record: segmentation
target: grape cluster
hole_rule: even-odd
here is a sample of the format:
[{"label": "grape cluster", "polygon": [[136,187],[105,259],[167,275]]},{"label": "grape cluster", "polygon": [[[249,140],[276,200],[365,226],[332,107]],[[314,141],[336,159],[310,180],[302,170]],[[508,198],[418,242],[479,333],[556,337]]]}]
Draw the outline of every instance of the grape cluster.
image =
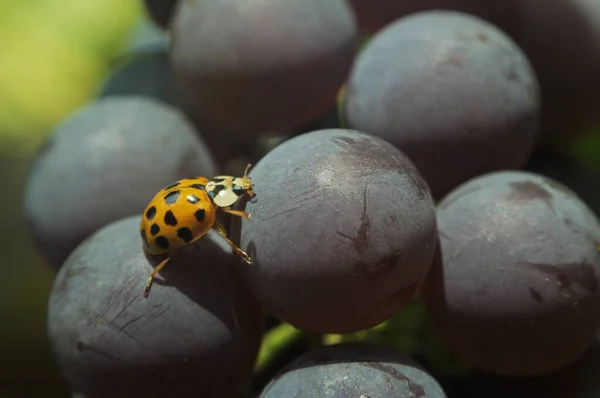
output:
[{"label": "grape cluster", "polygon": [[[482,1],[280,0],[146,0],[150,17],[171,34],[169,45],[138,52],[111,74],[96,98],[55,128],[30,169],[23,206],[36,247],[57,273],[48,308],[48,332],[54,355],[75,397],[390,397],[519,396],[551,396],[558,391],[531,379],[564,370],[562,381],[591,385],[581,376],[585,355],[594,355],[600,318],[600,223],[597,217],[600,193],[590,182],[599,176],[555,150],[593,123],[600,53],[592,41],[600,32],[600,3],[590,0],[561,0],[542,6],[532,0]],[[238,201],[233,209],[250,213],[250,219],[219,213],[232,241],[251,256],[252,264],[245,264],[215,229],[171,254],[147,298],[142,291],[150,273],[162,259],[145,252],[139,224],[149,200],[160,190],[186,177],[241,176],[248,162],[256,196]],[[393,347],[403,332],[389,325],[414,301],[421,303],[433,332],[449,351],[420,340],[400,351]],[[264,347],[275,345],[270,333],[287,324],[312,343],[293,353],[260,384]],[[438,359],[450,354],[472,370],[467,378],[452,379],[427,352],[439,350]],[[320,346],[338,334],[364,336],[357,342]]]}]

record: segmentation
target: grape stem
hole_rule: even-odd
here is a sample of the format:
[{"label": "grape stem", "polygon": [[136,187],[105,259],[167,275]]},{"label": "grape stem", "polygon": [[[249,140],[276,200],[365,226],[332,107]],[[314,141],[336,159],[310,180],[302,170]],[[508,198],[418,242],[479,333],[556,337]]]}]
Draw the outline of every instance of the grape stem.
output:
[{"label": "grape stem", "polygon": [[286,323],[281,323],[281,324],[267,332],[263,338],[263,340],[255,367],[255,372],[259,372],[266,368],[280,353],[284,349],[295,341],[303,338],[304,332]]}]

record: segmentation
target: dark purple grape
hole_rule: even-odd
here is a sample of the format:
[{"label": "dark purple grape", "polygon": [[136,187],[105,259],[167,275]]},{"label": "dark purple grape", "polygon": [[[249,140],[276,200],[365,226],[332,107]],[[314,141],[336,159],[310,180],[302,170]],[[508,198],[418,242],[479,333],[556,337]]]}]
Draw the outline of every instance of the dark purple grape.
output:
[{"label": "dark purple grape", "polygon": [[81,109],[56,129],[38,154],[28,176],[24,198],[24,210],[35,245],[53,268],[58,268],[77,245],[100,227],[125,216],[141,213],[149,200],[160,189],[184,177],[218,174],[216,165],[204,142],[181,112],[165,104],[142,97],[118,97],[102,99]]},{"label": "dark purple grape", "polygon": [[[258,160],[252,156],[256,148],[257,137],[230,133],[216,128],[195,118],[194,114],[182,104],[177,91],[174,86],[170,60],[168,54],[168,44],[161,44],[149,49],[142,49],[135,52],[128,62],[118,68],[109,78],[100,92],[100,97],[129,96],[143,96],[162,101],[168,104],[181,109],[188,117],[201,135],[222,173],[227,174],[231,172],[235,175],[243,171],[248,162],[253,163]],[[242,166],[237,165],[241,160]]]},{"label": "dark purple grape", "polygon": [[[357,0],[348,0],[356,14],[359,27],[365,31],[373,33],[379,30],[399,18],[416,12],[440,9],[450,9],[460,11],[478,16],[488,20],[494,21],[498,20],[505,21],[516,9],[516,0],[504,0],[500,2],[473,0]],[[511,19],[515,19],[513,15]]]},{"label": "dark purple grape", "polygon": [[281,373],[266,386],[259,398],[278,398],[282,397],[311,398],[317,397],[344,398],[350,397],[363,398],[396,398],[400,397],[445,398],[445,394],[438,382],[409,357],[388,347],[379,345],[359,343],[347,343],[331,346],[326,346],[309,352],[295,360],[283,369]]},{"label": "dark purple grape", "polygon": [[170,24],[171,19],[175,9],[179,1],[177,0],[144,0],[145,5],[148,13],[152,20],[159,26],[163,28],[168,28]]},{"label": "dark purple grape", "polygon": [[289,131],[295,129],[321,115],[334,105],[337,92],[347,77],[355,54],[358,36],[352,13],[344,0],[310,0],[298,1],[276,0],[226,0],[222,1],[202,0],[189,0],[181,4],[173,19],[172,59],[175,77],[187,105],[203,119],[221,129],[247,134]]},{"label": "dark purple grape", "polygon": [[107,225],[87,239],[73,252],[59,272],[50,295],[48,314],[49,337],[57,361],[70,387],[87,398],[104,397],[189,397],[199,395],[209,397],[236,397],[243,383],[249,381],[258,349],[263,323],[260,308],[237,280],[233,269],[236,257],[220,235],[213,231],[191,245],[180,250],[161,271],[148,298],[143,297],[144,286],[156,262],[151,263],[143,251],[139,230],[140,217],[132,216]]},{"label": "dark purple grape", "polygon": [[600,396],[600,381],[597,376],[600,369],[600,345],[597,336],[592,346],[583,356],[573,363],[556,372],[541,377],[529,378],[508,378],[478,373],[473,374],[471,378],[474,392],[478,396],[483,396],[491,398],[532,398],[536,397],[551,398],[594,398]]},{"label": "dark purple grape", "polygon": [[540,78],[550,88],[564,89],[569,88],[585,88],[589,82],[600,82],[600,78],[597,72],[600,62],[600,49],[597,45],[596,37],[600,32],[600,3],[595,0],[556,0],[550,3],[545,7],[539,7],[539,3],[535,0],[519,0],[519,10],[520,14],[518,32],[514,32],[515,38],[531,59]]},{"label": "dark purple grape", "polygon": [[536,71],[540,81],[543,95],[542,130],[547,141],[557,140],[559,148],[565,139],[572,139],[596,127],[600,121],[598,110],[600,106],[600,95],[597,88],[600,84],[600,47],[597,42],[600,35],[600,2],[596,0],[556,0],[545,3],[541,6],[538,0],[517,0],[518,8],[513,15],[515,26],[507,29],[527,55]]},{"label": "dark purple grape", "polygon": [[596,88],[600,83],[600,53],[596,39],[600,33],[600,3],[596,0],[555,0],[541,6],[538,0],[508,0],[499,2],[475,0],[405,0],[399,1],[377,0],[348,0],[355,11],[359,27],[369,32],[375,32],[398,18],[420,11],[439,9],[452,9],[475,15],[495,24],[507,32],[523,50],[532,64],[538,76],[542,90],[544,110],[541,114],[541,126],[543,143],[559,147],[564,141],[577,138],[599,123],[597,110],[600,104],[600,96]]},{"label": "dark purple grape", "polygon": [[472,365],[486,372],[507,376],[539,375],[556,370],[575,360],[589,347],[600,324],[600,224],[597,218],[573,192],[554,180],[533,173],[504,171],[490,174],[473,179],[453,191],[439,204],[438,221],[441,249],[423,290],[426,305],[442,337],[457,354]]},{"label": "dark purple grape", "polygon": [[449,11],[430,11],[411,15],[395,22],[374,36],[357,59],[349,81],[344,102],[343,118],[347,127],[376,135],[394,144],[412,159],[431,187],[434,198],[438,199],[461,183],[475,176],[488,172],[519,167],[526,161],[534,143],[540,106],[538,85],[534,73],[521,50],[503,33],[485,21],[466,14]]},{"label": "dark purple grape", "polygon": [[178,106],[179,102],[177,96],[174,86],[168,52],[168,44],[161,43],[147,50],[140,50],[136,51],[123,63],[118,66],[109,77],[99,92],[99,97],[118,96],[142,96],[162,101],[170,105]]},{"label": "dark purple grape", "polygon": [[[260,160],[250,174],[255,186],[256,197],[245,205],[253,217],[243,221],[241,227],[241,247],[253,257],[254,265],[240,268],[252,292],[274,316],[299,328],[318,333],[347,333],[374,326],[399,310],[415,293],[428,273],[435,248],[436,237],[435,212],[429,189],[410,160],[390,144],[376,137],[354,131],[331,129],[303,134],[282,143]],[[239,230],[237,216],[233,229],[235,237]]]},{"label": "dark purple grape", "polygon": [[[193,113],[182,104],[174,86],[167,45],[160,45],[152,49],[138,51],[123,65],[112,74],[105,84],[100,93],[100,97],[129,96],[141,96],[159,100],[178,108],[185,113],[200,134],[222,173],[227,174],[231,172],[235,175],[243,171],[248,162],[252,163],[256,161],[252,156],[255,150],[257,138],[252,136],[234,134],[219,130],[195,118]],[[239,167],[240,159],[243,164]]]}]

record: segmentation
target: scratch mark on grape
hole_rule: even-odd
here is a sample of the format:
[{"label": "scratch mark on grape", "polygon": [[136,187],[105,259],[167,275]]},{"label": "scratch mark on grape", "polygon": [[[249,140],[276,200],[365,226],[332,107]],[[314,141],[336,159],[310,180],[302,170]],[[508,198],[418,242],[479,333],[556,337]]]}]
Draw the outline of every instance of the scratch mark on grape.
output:
[{"label": "scratch mark on grape", "polygon": [[375,362],[367,361],[363,361],[361,365],[372,368],[385,373],[397,380],[406,383],[409,390],[412,398],[420,398],[426,396],[423,386],[419,384],[414,382],[404,374],[392,366]]},{"label": "scratch mark on grape", "polygon": [[113,322],[115,321],[123,315],[128,308],[132,305],[136,298],[135,297],[131,297],[126,303],[124,306],[111,320]]},{"label": "scratch mark on grape", "polygon": [[[310,193],[312,193],[318,189],[319,188],[315,186],[313,188],[303,192],[295,195],[291,197],[291,199],[295,199],[306,195]],[[317,195],[316,195],[314,196],[319,196]]]},{"label": "scratch mark on grape", "polygon": [[168,311],[170,308],[167,306],[165,306],[162,310],[158,311],[152,312],[152,318],[156,319],[157,318],[158,318]]},{"label": "scratch mark on grape", "polygon": [[84,343],[80,341],[76,343],[76,349],[81,353],[90,352],[99,356],[105,359],[116,362],[126,362],[122,358],[109,353],[98,348],[90,344]]},{"label": "scratch mark on grape", "polygon": [[307,196],[297,201],[296,204],[298,204],[315,199],[320,196],[318,194],[314,194],[316,195]]},{"label": "scratch mark on grape", "polygon": [[143,317],[143,314],[132,318],[121,326],[119,329],[120,332],[122,332],[127,328],[136,322]]},{"label": "scratch mark on grape", "polygon": [[297,178],[295,179],[286,179],[285,181],[285,185],[288,186],[289,184],[297,182],[302,180],[302,178]]},{"label": "scratch mark on grape", "polygon": [[300,205],[286,210],[271,216],[261,220],[262,222],[267,221],[274,218],[295,210],[297,210],[305,206],[306,205]]},{"label": "scratch mark on grape", "polygon": [[368,234],[371,226],[369,218],[367,214],[368,202],[368,182],[365,186],[363,193],[363,212],[360,219],[361,223],[356,233],[356,237],[352,237],[341,232],[337,230],[337,234],[351,241],[356,251],[360,254],[364,253],[368,249],[369,245]]},{"label": "scratch mark on grape", "polygon": [[396,250],[385,256],[375,263],[367,263],[359,259],[355,260],[354,268],[357,276],[358,276],[370,281],[378,278],[389,273],[402,259],[402,253]]},{"label": "scratch mark on grape", "polygon": [[[144,344],[141,340],[137,338],[133,335],[125,330],[121,330],[121,329],[113,320],[107,319],[105,328],[97,340],[101,341],[109,330],[115,330],[120,333],[115,334],[120,337],[124,335],[134,341],[141,346],[147,348],[151,348]],[[99,313],[92,312],[97,318],[104,319]]]},{"label": "scratch mark on grape", "polygon": [[546,264],[528,261],[524,261],[523,265],[529,269],[533,270],[542,275],[547,280],[551,277],[554,279],[558,290],[570,296],[578,294],[577,289],[583,289],[590,293],[596,293],[599,289],[599,284],[595,274],[593,265],[585,262],[579,263],[551,264]]}]

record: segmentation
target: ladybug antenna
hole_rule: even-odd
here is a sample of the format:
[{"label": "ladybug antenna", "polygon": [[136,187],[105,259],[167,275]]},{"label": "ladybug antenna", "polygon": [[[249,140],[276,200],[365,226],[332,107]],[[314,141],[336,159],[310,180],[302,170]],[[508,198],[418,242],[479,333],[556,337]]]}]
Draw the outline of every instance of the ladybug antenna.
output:
[{"label": "ladybug antenna", "polygon": [[246,168],[243,176],[244,183],[246,186],[247,182],[247,175],[249,170],[251,166],[251,164],[248,164]]}]

